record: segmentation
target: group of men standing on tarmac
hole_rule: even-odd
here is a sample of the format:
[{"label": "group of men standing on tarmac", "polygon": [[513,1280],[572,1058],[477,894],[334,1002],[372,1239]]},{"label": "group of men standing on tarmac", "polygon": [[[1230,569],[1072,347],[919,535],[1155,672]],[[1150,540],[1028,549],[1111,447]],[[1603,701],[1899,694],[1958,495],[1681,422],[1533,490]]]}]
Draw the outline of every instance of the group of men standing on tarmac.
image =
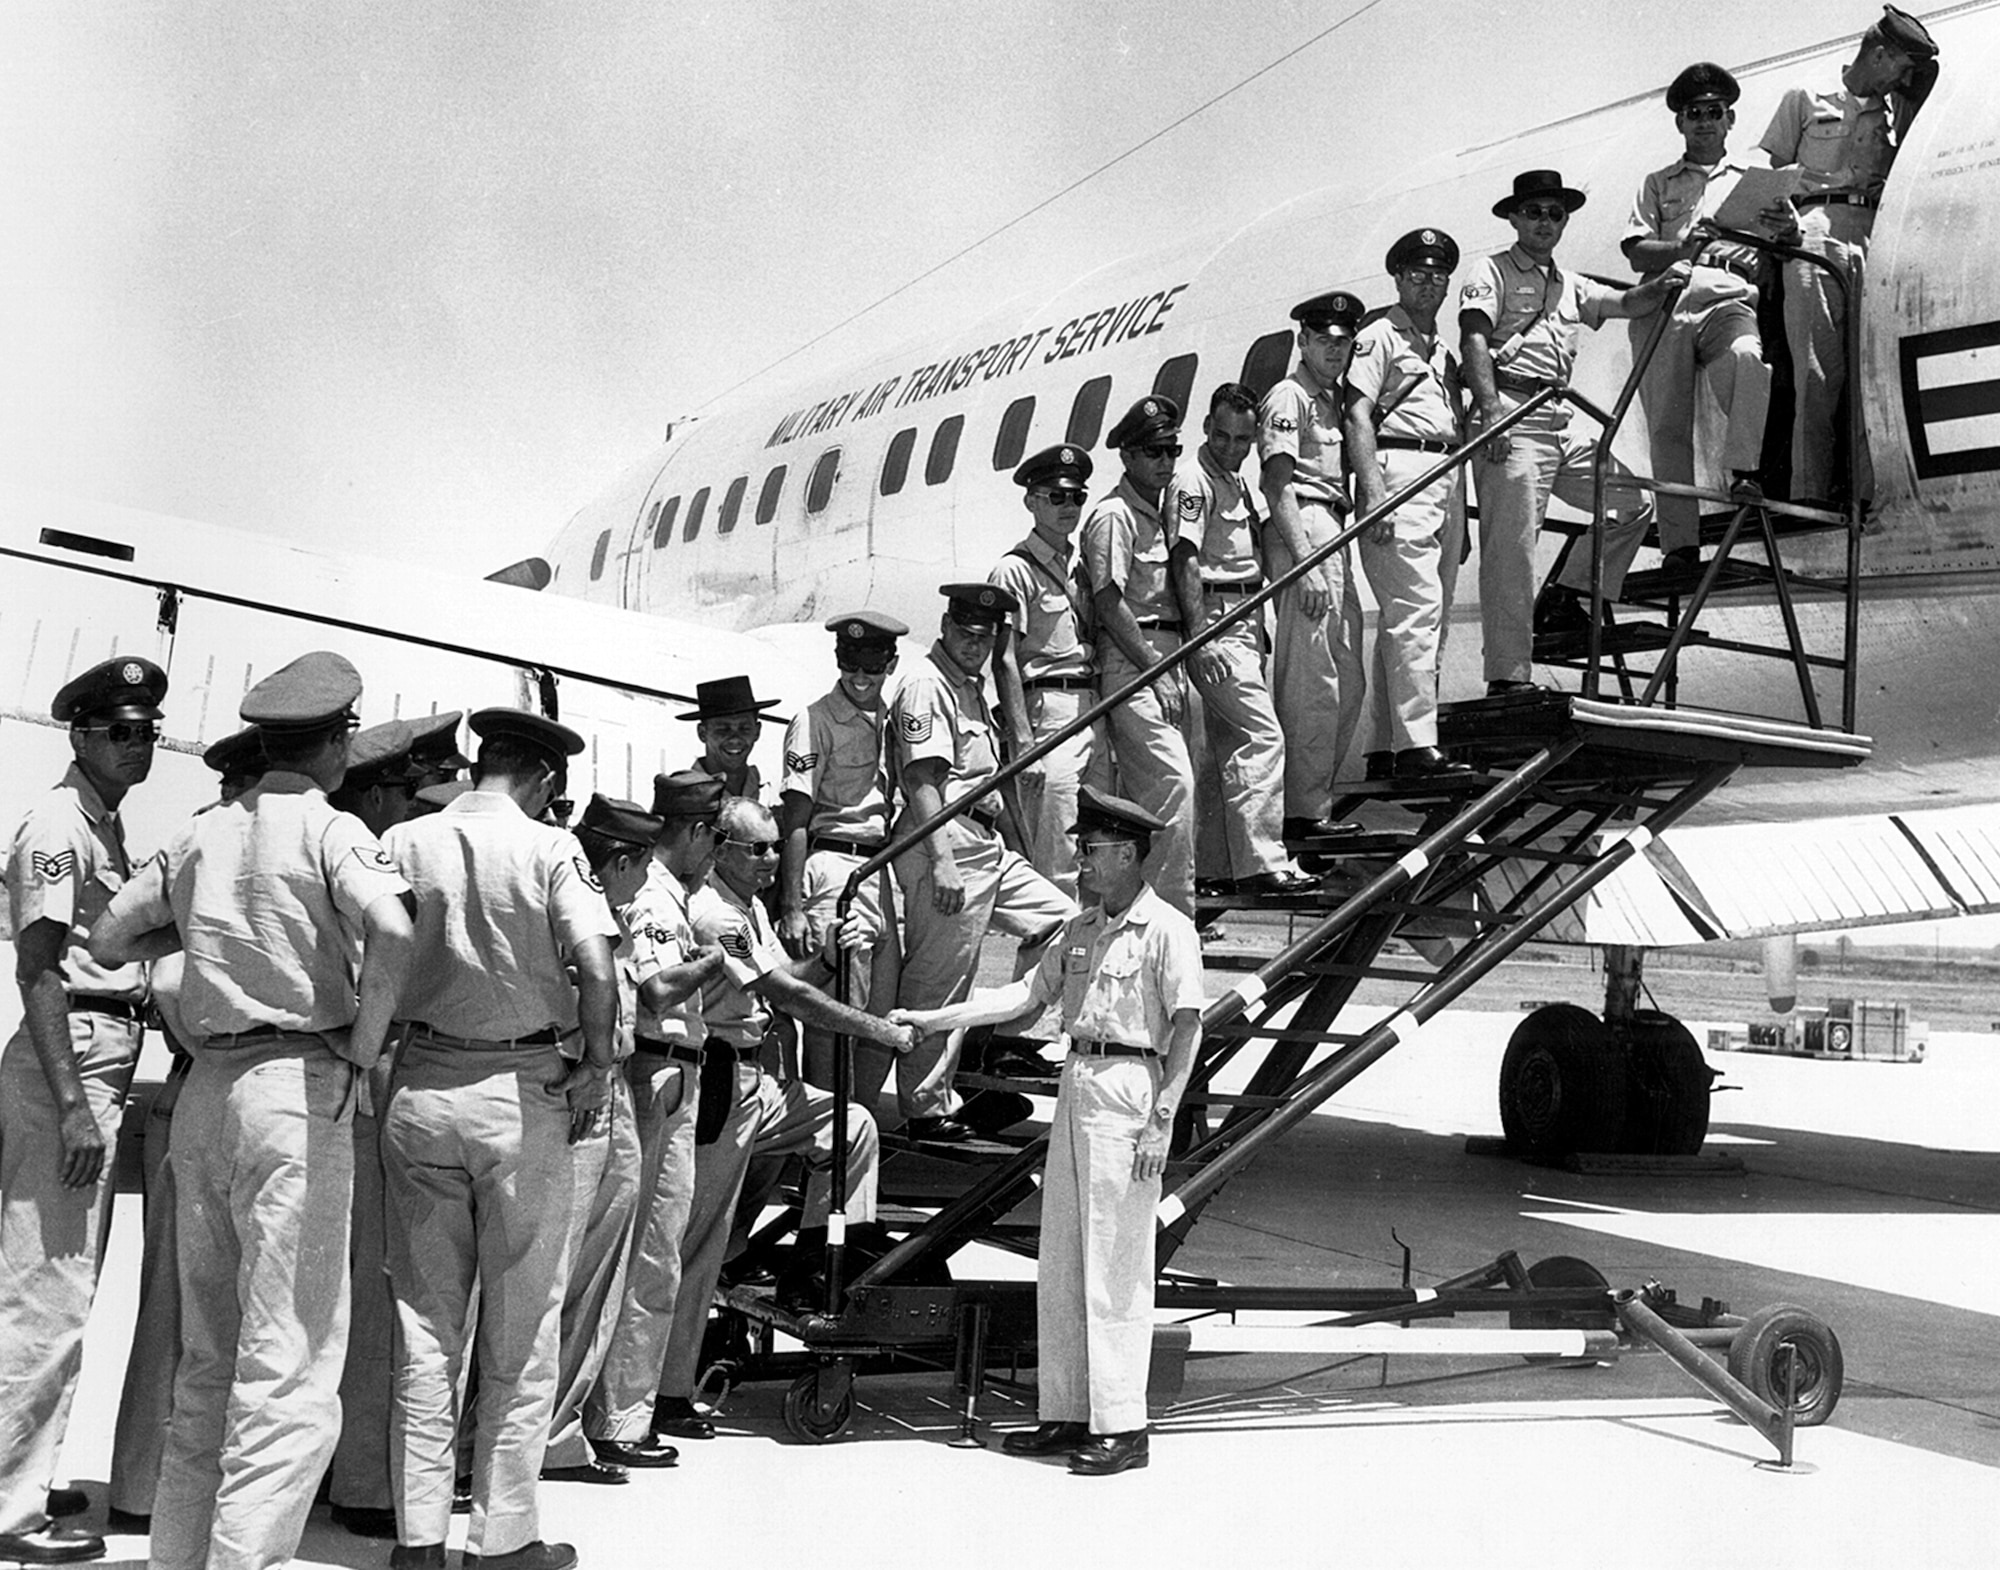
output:
[{"label": "group of men standing on tarmac", "polygon": [[[657,777],[650,805],[593,797],[573,833],[558,825],[568,765],[583,739],[555,720],[488,708],[459,782],[456,721],[359,729],[354,668],[329,653],[303,656],[255,685],[210,755],[220,799],[152,858],[128,855],[118,809],[148,777],[166,675],[122,657],[63,686],[73,763],[15,833],[5,874],[24,1021],[0,1058],[0,1558],[56,1564],[101,1556],[102,1538],[55,1524],[82,1501],[51,1486],[91,1303],[111,1192],[109,1159],[146,1022],[176,1047],[147,1132],[146,1262],[119,1432],[111,1525],[149,1530],[159,1566],[269,1566],[293,1553],[330,1461],[335,1519],[392,1538],[395,1570],[444,1565],[455,1508],[470,1506],[469,1548],[490,1570],[556,1570],[575,1552],[539,1538],[540,1479],[611,1484],[715,1431],[696,1395],[702,1333],[733,1238],[791,1158],[804,1158],[798,1244],[779,1287],[809,1304],[834,1237],[864,1255],[888,1245],[876,1219],[876,1108],[890,1072],[911,1140],[958,1143],[1026,1112],[1016,1100],[967,1101],[954,1089],[967,1029],[1061,1008],[1065,1055],[1043,1203],[1041,1424],[1014,1451],[1115,1473],[1144,1464],[1154,1211],[1170,1132],[1200,1036],[1196,878],[1271,894],[1316,886],[1287,844],[1335,833],[1334,786],[1373,689],[1368,777],[1434,785],[1465,773],[1437,747],[1438,657],[1465,543],[1466,490],[1456,471],[1417,487],[1444,454],[1485,435],[1471,463],[1489,697],[1530,690],[1538,641],[1587,631],[1592,582],[1612,599],[1657,512],[1614,465],[1597,549],[1575,550],[1539,594],[1532,551],[1551,494],[1578,500],[1590,468],[1564,405],[1579,332],[1612,317],[1661,339],[1642,386],[1656,479],[1693,480],[1696,378],[1727,423],[1720,459],[1733,496],[1761,497],[1770,381],[1759,329],[1769,254],[1717,235],[1712,219],[1746,167],[1727,153],[1735,80],[1702,62],[1667,93],[1684,153],[1645,178],[1622,241],[1643,282],[1621,290],[1566,271],[1554,251],[1584,196],[1550,169],[1514,179],[1493,212],[1515,231],[1459,284],[1456,353],[1441,319],[1461,250],[1441,228],[1402,236],[1384,258],[1396,301],[1370,314],[1345,290],[1294,309],[1297,367],[1262,396],[1215,388],[1186,455],[1170,397],[1138,399],[1107,433],[1119,475],[1090,505],[1089,453],[1070,443],[1035,453],[1015,473],[1032,527],[982,581],[944,586],[938,636],[917,669],[899,673],[896,619],[866,610],[833,617],[836,683],[790,721],[775,792],[748,761],[772,706],[742,676],[700,684],[692,767]],[[1768,230],[1806,255],[1858,262],[1895,146],[1889,98],[1920,102],[1937,50],[1920,22],[1889,6],[1834,85],[1784,96],[1762,147],[1801,184]],[[1791,495],[1827,502],[1839,483],[1833,419],[1847,379],[1839,290],[1803,256],[1783,264],[1783,318],[1796,382]],[[1062,741],[1007,793],[993,781],[1008,756],[1054,736],[1332,540],[1356,511],[1380,514],[1104,722]],[[1667,573],[1702,572],[1695,496],[1664,494],[1657,509]],[[843,920],[845,886],[865,860],[948,806],[967,809],[861,884]],[[973,992],[989,930],[1019,940],[1012,986]],[[855,1043],[854,1099],[840,1138],[830,1045]],[[1356,570],[1382,609],[1366,677]],[[1851,454],[1850,495],[1866,495],[1865,451]]]}]

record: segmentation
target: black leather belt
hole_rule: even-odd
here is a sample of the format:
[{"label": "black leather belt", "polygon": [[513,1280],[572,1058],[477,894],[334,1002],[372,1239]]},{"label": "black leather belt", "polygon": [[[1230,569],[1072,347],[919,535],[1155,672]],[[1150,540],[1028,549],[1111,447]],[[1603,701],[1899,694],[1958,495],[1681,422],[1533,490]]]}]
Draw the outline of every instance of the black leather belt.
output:
[{"label": "black leather belt", "polygon": [[227,1050],[242,1046],[253,1045],[278,1038],[282,1035],[293,1034],[301,1035],[314,1033],[303,1031],[290,1031],[275,1025],[263,1025],[239,1032],[227,1032],[211,1034],[202,1039],[205,1048]]},{"label": "black leather belt", "polygon": [[882,849],[886,842],[864,843],[823,835],[815,835],[808,838],[808,853],[824,851],[844,854],[862,858],[872,856]]},{"label": "black leather belt", "polygon": [[502,1050],[559,1045],[569,1033],[552,1026],[513,1038],[470,1038],[442,1031],[421,1022],[412,1022],[410,1028],[413,1036],[421,1036],[442,1045],[477,1050]]},{"label": "black leather belt", "polygon": [[128,999],[89,994],[73,994],[69,997],[68,1012],[92,1012],[136,1022],[143,1020],[143,1004]]},{"label": "black leather belt", "polygon": [[1263,586],[1261,582],[1233,582],[1204,582],[1203,589],[1205,594],[1247,596],[1259,592]]},{"label": "black leather belt", "polygon": [[1097,1057],[1122,1057],[1151,1058],[1159,1055],[1150,1047],[1142,1047],[1087,1038],[1071,1037],[1071,1053]]},{"label": "black leather belt", "polygon": [[1539,379],[1496,372],[1494,376],[1495,386],[1501,390],[1524,395],[1530,395],[1545,390],[1561,390],[1562,384]]},{"label": "black leather belt", "polygon": [[1156,617],[1137,617],[1134,622],[1141,630],[1161,630],[1178,631],[1182,625],[1178,619],[1168,620]]},{"label": "black leather belt", "polygon": [[1024,691],[1043,690],[1071,690],[1094,691],[1096,686],[1095,678],[1086,676],[1047,676],[1024,679],[1022,684]]},{"label": "black leather belt", "polygon": [[1794,205],[1800,208],[1830,205],[1842,205],[1873,209],[1879,207],[1879,198],[1854,193],[1836,192],[1808,193],[1794,198]]},{"label": "black leather belt", "polygon": [[996,807],[987,807],[974,806],[967,808],[966,815],[989,831],[995,831],[1000,817],[1000,809]]},{"label": "black leather belt", "polygon": [[701,1059],[701,1048],[690,1042],[668,1042],[661,1039],[639,1036],[634,1039],[635,1055],[661,1058],[688,1065],[698,1065]]},{"label": "black leather belt", "polygon": [[762,1049],[762,1041],[748,1044],[737,1044],[718,1036],[710,1035],[704,1045],[714,1046],[730,1052],[740,1062],[756,1061]]},{"label": "black leather belt", "polygon": [[1445,454],[1454,450],[1454,443],[1440,439],[1377,435],[1374,443],[1378,450],[1412,450],[1432,453]]}]

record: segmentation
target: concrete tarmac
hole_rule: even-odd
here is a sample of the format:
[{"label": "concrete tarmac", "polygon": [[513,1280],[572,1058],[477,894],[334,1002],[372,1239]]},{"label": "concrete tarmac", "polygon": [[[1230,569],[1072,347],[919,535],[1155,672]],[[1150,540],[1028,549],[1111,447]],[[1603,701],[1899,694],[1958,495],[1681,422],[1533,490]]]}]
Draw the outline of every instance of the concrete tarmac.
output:
[{"label": "concrete tarmac", "polygon": [[[1740,1314],[1779,1300],[1803,1305],[1833,1325],[1846,1353],[1846,1392],[1829,1425],[1798,1432],[1794,1475],[1759,1468],[1772,1448],[1659,1355],[1627,1355],[1607,1367],[1530,1366],[1515,1358],[1367,1358],[1328,1368],[1309,1356],[1196,1358],[1180,1395],[1157,1411],[1150,1469],[1100,1481],[1000,1455],[993,1435],[1033,1418],[1018,1395],[988,1395],[988,1449],[952,1449],[958,1419],[947,1374],[859,1375],[856,1419],[841,1441],[815,1447],[790,1441],[781,1419],[782,1382],[732,1392],[717,1440],[683,1445],[681,1466],[615,1487],[543,1485],[543,1535],[577,1544],[584,1566],[646,1566],[712,1559],[798,1567],[1236,1564],[1846,1566],[1991,1566],[2000,1510],[2000,1042],[1978,1035],[1936,1035],[1924,1065],[1835,1064],[1715,1054],[1724,1079],[1709,1149],[1739,1155],[1745,1170],[1731,1175],[1584,1177],[1464,1153],[1466,1135],[1498,1132],[1493,1085],[1514,1014],[1455,1010],[1368,1073],[1221,1193],[1174,1264],[1235,1282],[1394,1285],[1407,1241],[1417,1285],[1443,1280],[1513,1247],[1526,1261],[1561,1253],[1590,1259],[1618,1287],[1657,1279],[1691,1300],[1718,1296]],[[121,1195],[65,1464],[104,1515],[103,1481],[136,1281],[138,1198]],[[388,1550],[334,1528],[316,1509],[299,1563],[377,1568]],[[986,1250],[959,1256],[959,1274],[1022,1273],[1027,1263]],[[112,1562],[143,1563],[143,1539],[118,1537]]]}]

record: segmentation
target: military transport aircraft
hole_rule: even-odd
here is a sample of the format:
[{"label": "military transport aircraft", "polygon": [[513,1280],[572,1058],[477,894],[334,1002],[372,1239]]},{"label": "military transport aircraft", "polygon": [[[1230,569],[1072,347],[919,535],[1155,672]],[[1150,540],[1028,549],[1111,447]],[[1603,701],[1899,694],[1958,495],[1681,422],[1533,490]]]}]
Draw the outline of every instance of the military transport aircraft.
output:
[{"label": "military transport aircraft", "polygon": [[[205,788],[190,754],[234,726],[235,698],[266,669],[315,642],[347,650],[367,675],[366,720],[502,701],[554,702],[592,741],[571,788],[644,797],[648,775],[686,760],[663,708],[705,676],[747,670],[761,690],[801,704],[828,680],[822,617],[864,603],[902,616],[927,637],[941,581],[980,575],[1026,527],[1009,473],[1024,453],[1059,440],[1095,448],[1111,418],[1142,393],[1160,390],[1197,409],[1224,379],[1266,388],[1289,368],[1292,302],[1334,286],[1387,302],[1381,259],[1391,239],[1421,224],[1449,229],[1471,257],[1508,240],[1489,208],[1522,168],[1557,168],[1591,196],[1564,239],[1565,266],[1624,276],[1617,240],[1639,179],[1677,150],[1658,92],[1422,162],[1354,160],[1351,179],[1221,231],[1090,270],[1051,297],[1016,301],[975,323],[927,324],[901,347],[814,367],[784,393],[754,384],[677,430],[560,530],[544,554],[477,581],[301,549],[181,521],[0,490],[0,547],[15,560],[0,641],[14,679],[0,712],[17,741],[0,770],[25,792],[61,749],[41,704],[77,662],[141,646],[170,662],[174,685],[164,777],[182,786],[134,794],[135,838],[155,839]],[[1863,540],[1854,727],[1873,742],[1860,769],[1747,773],[1602,885],[1562,936],[1634,948],[2000,910],[2000,730],[1989,677],[2000,656],[2000,287],[1986,243],[2000,225],[2000,80],[1979,63],[2000,58],[2000,5],[1982,0],[1928,16],[1947,65],[1900,153],[1879,214],[1864,292],[1860,383],[1879,502]],[[1792,661],[1737,659],[1695,645],[1681,667],[1681,700],[1721,711],[1779,716],[1797,710],[1801,680]],[[1849,57],[1851,35],[1772,59],[1731,64],[1744,87],[1733,148],[1748,155],[1785,85]],[[1478,613],[1465,579],[1442,678],[1446,700],[1477,695]],[[1626,334],[1588,334],[1577,386],[1608,407],[1631,365]],[[1719,595],[1704,623],[1719,647],[1773,612],[1769,594]],[[1800,602],[1801,639],[1839,647],[1838,600]],[[1801,541],[1798,570],[1831,572],[1842,545]],[[1647,445],[1636,409],[1619,445],[1642,473]]]}]

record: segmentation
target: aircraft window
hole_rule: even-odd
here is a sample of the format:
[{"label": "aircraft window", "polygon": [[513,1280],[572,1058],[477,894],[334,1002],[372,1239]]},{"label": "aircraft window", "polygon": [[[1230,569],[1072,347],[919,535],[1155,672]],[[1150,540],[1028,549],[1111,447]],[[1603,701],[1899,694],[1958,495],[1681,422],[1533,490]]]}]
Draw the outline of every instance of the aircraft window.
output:
[{"label": "aircraft window", "polygon": [[806,510],[809,515],[816,515],[826,508],[838,477],[841,448],[833,447],[821,454],[808,477],[806,497]]},{"label": "aircraft window", "polygon": [[904,486],[917,433],[915,428],[905,428],[893,437],[886,451],[879,489],[882,496],[897,494]]},{"label": "aircraft window", "polygon": [[1152,390],[1156,394],[1173,399],[1189,423],[1193,423],[1190,401],[1197,372],[1198,356],[1192,352],[1174,357],[1163,363],[1155,377]]},{"label": "aircraft window", "polygon": [[1240,380],[1258,399],[1288,373],[1294,334],[1287,331],[1277,331],[1259,338],[1245,355]]},{"label": "aircraft window", "polygon": [[1009,470],[1018,465],[1022,457],[1034,410],[1035,400],[1033,396],[1025,396],[1009,405],[1001,420],[993,454],[993,467],[997,470]]},{"label": "aircraft window", "polygon": [[666,501],[658,513],[653,535],[653,545],[655,549],[663,548],[671,542],[673,527],[680,508],[681,498],[677,495]]},{"label": "aircraft window", "polygon": [[787,471],[786,466],[780,465],[771,470],[764,481],[757,504],[755,520],[758,525],[767,525],[773,520],[783,488]]},{"label": "aircraft window", "polygon": [[1079,389],[1072,406],[1065,439],[1068,443],[1088,449],[1097,443],[1111,387],[1111,377],[1101,376],[1084,383]]},{"label": "aircraft window", "polygon": [[600,534],[594,548],[589,577],[594,582],[601,578],[607,558],[611,541],[611,531],[607,529]]},{"label": "aircraft window", "polygon": [[927,485],[936,485],[944,482],[951,474],[964,421],[963,415],[954,415],[941,423],[931,441],[925,469],[925,480]]},{"label": "aircraft window", "polygon": [[736,526],[748,482],[747,477],[738,477],[728,487],[718,513],[717,530],[718,535],[731,533]]},{"label": "aircraft window", "polygon": [[694,495],[688,510],[682,536],[684,542],[691,541],[698,536],[710,493],[709,487],[703,487]]}]

